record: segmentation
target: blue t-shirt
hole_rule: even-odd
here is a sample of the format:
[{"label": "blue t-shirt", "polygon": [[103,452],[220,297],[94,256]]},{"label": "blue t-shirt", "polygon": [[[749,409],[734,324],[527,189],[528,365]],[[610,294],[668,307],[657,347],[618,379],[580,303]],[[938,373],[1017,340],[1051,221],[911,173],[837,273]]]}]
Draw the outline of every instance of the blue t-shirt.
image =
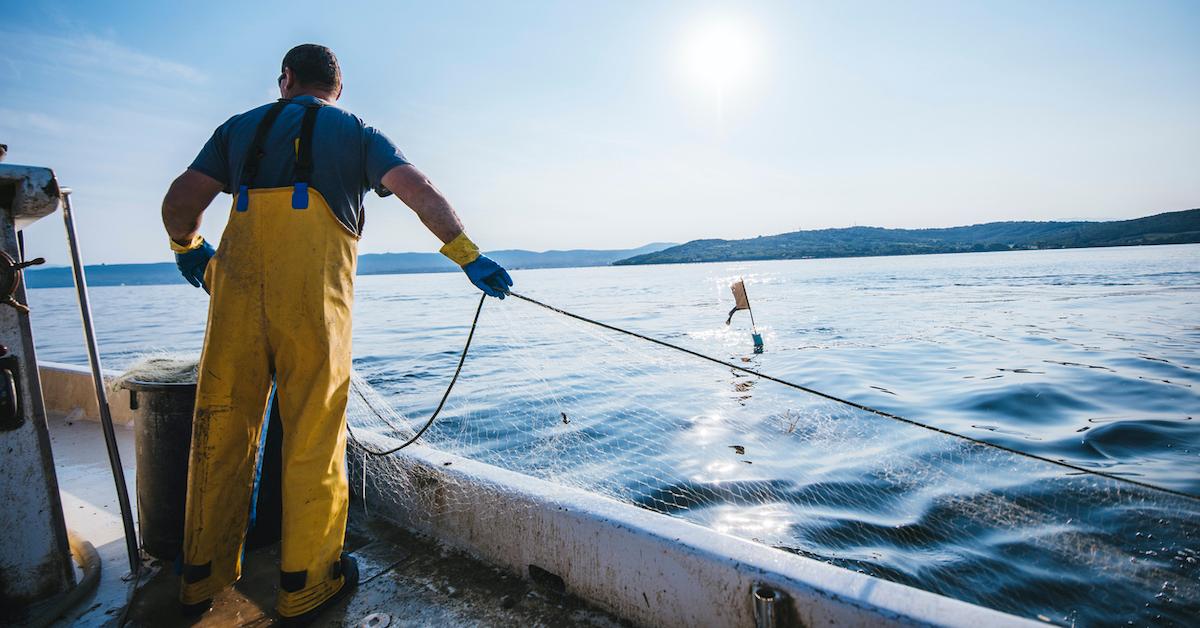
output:
[{"label": "blue t-shirt", "polygon": [[[382,197],[390,194],[381,181],[382,177],[395,166],[409,163],[399,149],[381,132],[347,111],[331,105],[319,108],[313,133],[313,169],[309,185],[320,192],[341,222],[358,234],[364,217],[362,205],[366,191],[373,189]],[[260,122],[272,104],[268,104],[230,118],[216,130],[189,167],[221,182],[227,194],[239,188],[243,163]],[[263,156],[252,189],[286,187],[294,184],[295,145],[305,107],[298,104],[284,107],[266,137]],[[318,102],[314,96],[301,96],[291,99],[291,103]]]}]

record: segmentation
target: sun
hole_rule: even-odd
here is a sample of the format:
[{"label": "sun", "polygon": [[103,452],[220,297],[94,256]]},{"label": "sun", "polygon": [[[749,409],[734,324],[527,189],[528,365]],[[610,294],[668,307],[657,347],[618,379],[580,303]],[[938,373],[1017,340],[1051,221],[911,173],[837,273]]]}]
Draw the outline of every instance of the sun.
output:
[{"label": "sun", "polygon": [[685,32],[680,51],[680,62],[686,78],[698,87],[710,92],[720,100],[745,86],[757,71],[761,61],[759,41],[753,28],[743,21],[729,16],[709,16],[696,22]]}]

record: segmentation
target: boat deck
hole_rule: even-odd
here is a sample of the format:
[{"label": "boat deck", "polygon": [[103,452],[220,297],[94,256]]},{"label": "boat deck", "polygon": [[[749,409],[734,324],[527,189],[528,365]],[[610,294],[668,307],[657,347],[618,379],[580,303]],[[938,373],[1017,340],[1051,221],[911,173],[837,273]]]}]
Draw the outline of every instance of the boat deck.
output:
[{"label": "boat deck", "polygon": [[[585,602],[497,569],[464,554],[384,522],[365,517],[360,504],[352,501],[346,548],[358,558],[362,582],[356,592],[320,618],[315,625],[392,626],[462,625],[483,626],[625,626],[629,623],[588,606]],[[103,563],[98,589],[60,619],[56,626],[116,626],[129,593],[128,568],[120,516],[100,425],[75,415],[50,415],[49,428],[67,526],[95,545]],[[246,553],[242,581],[216,597],[213,610],[194,620],[179,615],[176,599],[178,584],[172,565],[148,560],[148,571],[127,616],[129,626],[267,626],[278,620],[273,608],[278,576],[278,544]],[[134,493],[134,454],[132,430],[117,424],[116,431],[130,493]]]}]

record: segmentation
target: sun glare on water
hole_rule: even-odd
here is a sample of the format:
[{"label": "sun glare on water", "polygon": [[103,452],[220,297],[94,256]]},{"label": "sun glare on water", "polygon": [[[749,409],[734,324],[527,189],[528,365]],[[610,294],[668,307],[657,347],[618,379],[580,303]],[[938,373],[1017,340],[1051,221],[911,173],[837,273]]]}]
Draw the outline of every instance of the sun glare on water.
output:
[{"label": "sun glare on water", "polygon": [[762,60],[759,37],[751,25],[742,20],[728,16],[709,16],[694,23],[685,31],[680,50],[680,62],[686,79],[714,102],[718,115],[722,115],[726,102],[746,88],[759,70]]}]

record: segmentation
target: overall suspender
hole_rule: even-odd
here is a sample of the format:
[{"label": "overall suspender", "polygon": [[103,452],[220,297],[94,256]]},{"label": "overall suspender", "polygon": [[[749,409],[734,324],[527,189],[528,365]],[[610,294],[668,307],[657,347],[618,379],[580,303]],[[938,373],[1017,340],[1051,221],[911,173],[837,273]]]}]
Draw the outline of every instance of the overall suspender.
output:
[{"label": "overall suspender", "polygon": [[295,165],[292,203],[293,209],[304,209],[308,207],[308,188],[313,166],[312,155],[312,138],[317,114],[322,105],[317,104],[313,105],[307,105],[302,121]]},{"label": "overall suspender", "polygon": [[[292,203],[293,209],[306,209],[308,205],[308,189],[313,168],[312,153],[312,137],[317,113],[324,103],[297,103],[305,107],[296,151]],[[257,127],[254,138],[247,151],[238,190],[237,211],[244,212],[249,208],[249,189],[254,185],[258,172],[261,159],[265,154],[265,144],[267,135],[280,113],[291,101],[279,99],[266,113]]]}]

